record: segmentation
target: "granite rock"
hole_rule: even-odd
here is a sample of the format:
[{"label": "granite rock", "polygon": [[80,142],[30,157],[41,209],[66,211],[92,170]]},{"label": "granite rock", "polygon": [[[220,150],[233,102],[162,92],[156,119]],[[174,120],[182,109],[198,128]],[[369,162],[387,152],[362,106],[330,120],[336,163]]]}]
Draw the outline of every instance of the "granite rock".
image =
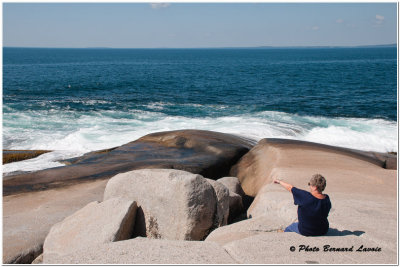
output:
[{"label": "granite rock", "polygon": [[100,179],[108,179],[119,173],[140,169],[158,168],[183,170],[201,175],[214,180],[228,175],[231,167],[254,145],[256,141],[233,135],[211,131],[193,130],[179,130],[173,131],[154,133],[145,136],[137,140],[118,147],[88,153],[83,156],[63,161],[68,166],[57,167],[29,173],[6,176],[3,181],[3,195],[9,195],[24,192],[29,192],[67,186],[85,181]]},{"label": "granite rock", "polygon": [[243,197],[247,197],[246,196],[242,189],[238,178],[236,177],[224,177],[219,179],[216,181],[226,186],[229,190],[229,214],[228,223],[232,222],[232,221],[245,211],[243,203]]},{"label": "granite rock", "polygon": [[[296,233],[264,233],[233,241],[222,246],[238,264],[325,264],[394,264],[398,261],[394,250],[382,248],[379,243],[361,236],[351,235],[308,237],[302,236]],[[377,248],[381,247],[380,251],[356,252],[361,247]],[[329,251],[329,249],[343,249],[343,251]],[[353,246],[353,251],[344,251],[344,249],[351,249]],[[327,245],[328,251],[324,251]]]},{"label": "granite rock", "polygon": [[228,219],[230,210],[229,211],[230,205],[230,199],[229,190],[222,184],[216,181],[210,179],[206,179],[212,186],[213,187],[217,197],[217,211],[216,221],[218,221],[214,224],[218,227],[225,225],[228,223]]},{"label": "granite rock", "polygon": [[112,198],[100,203],[96,201],[90,203],[84,207],[53,226],[50,231],[45,240],[43,248],[43,256],[45,260],[51,254],[63,255],[76,250],[90,247],[96,244],[111,242],[128,239],[132,237],[133,230],[137,206],[136,202],[120,198]]},{"label": "granite rock", "polygon": [[90,248],[86,248],[66,255],[53,255],[44,260],[45,264],[140,264],[171,264],[175,265],[180,264],[234,264],[236,263],[224,249],[214,242],[198,241],[167,240],[155,239],[150,239],[138,237],[133,239],[105,244],[98,244]]},{"label": "granite rock", "polygon": [[242,239],[247,237],[264,233],[276,232],[282,229],[286,226],[286,222],[279,217],[270,216],[260,216],[260,217],[248,219],[218,228],[211,232],[204,241],[212,241],[217,243],[221,245],[224,245],[233,241]]},{"label": "granite rock", "polygon": [[15,195],[3,196],[3,264],[21,264],[30,263],[43,252],[43,243],[52,226],[80,209],[92,201],[101,201],[103,197],[106,181],[98,181],[82,183],[63,188],[53,189],[28,193],[24,193]]},{"label": "granite rock", "polygon": [[109,180],[104,193],[104,200],[116,197],[121,197],[137,201],[138,205],[138,211],[135,225],[134,236],[145,236],[151,238],[158,238],[176,240],[201,240],[207,235],[214,224],[217,204],[217,196],[212,186],[205,178],[200,175],[178,170],[162,169],[145,169],[119,174]]},{"label": "granite rock", "polygon": [[[238,163],[233,166],[230,171],[230,175],[238,178],[245,194],[250,196],[255,197],[260,189],[267,183],[273,182],[270,175],[274,169],[279,168],[279,163],[282,159],[282,149],[289,149],[293,150],[304,149],[315,152],[319,151],[329,153],[337,157],[341,155],[345,158],[354,159],[384,168],[386,158],[379,157],[374,153],[367,152],[315,143],[295,140],[279,139],[271,138],[267,138],[259,141],[257,145],[252,148],[249,152],[240,159]],[[314,162],[304,162],[303,160],[304,166],[312,165]]]},{"label": "granite rock", "polygon": [[223,177],[217,180],[217,181],[227,187],[231,193],[235,193],[243,197],[245,194],[240,184],[240,182],[238,178],[236,177]]}]

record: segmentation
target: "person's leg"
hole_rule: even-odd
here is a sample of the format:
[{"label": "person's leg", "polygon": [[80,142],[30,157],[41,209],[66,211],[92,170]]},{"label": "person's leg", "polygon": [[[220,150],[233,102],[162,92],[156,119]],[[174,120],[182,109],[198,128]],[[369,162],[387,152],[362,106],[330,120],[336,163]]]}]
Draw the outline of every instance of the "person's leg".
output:
[{"label": "person's leg", "polygon": [[285,232],[295,232],[299,234],[300,234],[298,227],[298,222],[294,222],[296,223],[293,223],[287,227],[286,228],[284,231]]}]

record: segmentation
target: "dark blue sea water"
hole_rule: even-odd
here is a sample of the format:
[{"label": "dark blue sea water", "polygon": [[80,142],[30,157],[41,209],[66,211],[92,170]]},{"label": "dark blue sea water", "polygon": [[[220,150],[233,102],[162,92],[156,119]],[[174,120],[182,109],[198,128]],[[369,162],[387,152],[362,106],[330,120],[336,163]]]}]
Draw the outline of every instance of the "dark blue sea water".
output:
[{"label": "dark blue sea water", "polygon": [[110,147],[131,141],[150,132],[188,128],[213,130],[243,135],[256,139],[267,137],[292,138],[366,150],[385,151],[397,151],[396,123],[397,117],[397,56],[395,47],[380,48],[326,48],[250,49],[47,49],[3,48],[3,147],[10,149],[49,149],[58,151],[57,157],[67,157],[92,150]]}]

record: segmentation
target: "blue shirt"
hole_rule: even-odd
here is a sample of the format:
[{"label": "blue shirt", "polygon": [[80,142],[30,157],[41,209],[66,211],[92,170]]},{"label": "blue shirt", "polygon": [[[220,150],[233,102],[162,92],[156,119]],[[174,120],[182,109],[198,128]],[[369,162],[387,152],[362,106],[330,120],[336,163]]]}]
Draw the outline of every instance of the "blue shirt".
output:
[{"label": "blue shirt", "polygon": [[295,205],[298,205],[298,219],[299,223],[298,225],[299,231],[302,235],[307,236],[317,236],[326,234],[329,228],[329,223],[327,218],[331,207],[331,203],[328,195],[323,199],[319,199],[315,197],[309,192],[293,187],[291,191],[293,195]]}]

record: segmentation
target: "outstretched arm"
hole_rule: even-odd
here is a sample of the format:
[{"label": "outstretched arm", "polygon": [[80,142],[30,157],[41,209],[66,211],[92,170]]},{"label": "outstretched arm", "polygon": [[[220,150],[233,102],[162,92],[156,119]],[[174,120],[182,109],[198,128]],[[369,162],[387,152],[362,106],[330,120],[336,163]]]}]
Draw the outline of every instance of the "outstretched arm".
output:
[{"label": "outstretched arm", "polygon": [[274,182],[274,183],[279,184],[284,187],[284,188],[290,192],[291,192],[291,191],[293,187],[292,185],[282,181],[282,180],[275,179]]}]

